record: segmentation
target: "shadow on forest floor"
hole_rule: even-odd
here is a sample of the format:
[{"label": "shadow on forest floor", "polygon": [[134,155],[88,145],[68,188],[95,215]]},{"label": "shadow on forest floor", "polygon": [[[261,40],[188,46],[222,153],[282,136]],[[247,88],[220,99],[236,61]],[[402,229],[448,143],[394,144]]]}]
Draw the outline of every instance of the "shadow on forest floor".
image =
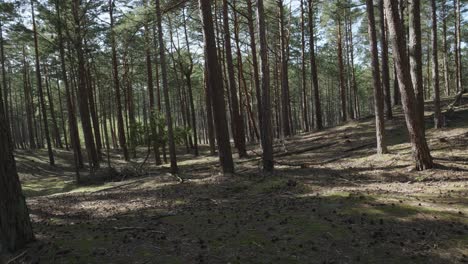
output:
[{"label": "shadow on forest floor", "polygon": [[[431,129],[431,119],[427,117],[427,131],[429,143],[438,168],[422,172],[412,170],[411,154],[401,114],[387,124],[389,154],[381,156],[374,155],[374,140],[373,119],[350,122],[340,127],[299,135],[275,144],[276,173],[269,176],[259,174],[260,160],[254,154],[260,152],[253,146],[248,159],[236,160],[236,175],[220,176],[216,157],[208,157],[206,146],[198,159],[179,150],[182,184],[167,173],[167,166],[157,167],[150,161],[144,176],[89,186],[79,186],[74,183],[70,152],[56,150],[59,167],[53,168],[48,167],[46,153],[19,151],[17,155],[18,165],[38,241],[30,245],[22,261],[27,264],[36,261],[43,263],[459,263],[468,262],[468,152],[468,106],[462,106],[446,118],[448,127],[438,131]],[[118,152],[112,153],[112,162],[119,172],[137,166],[145,158],[145,150],[141,149],[133,163],[125,164],[118,160]]]}]

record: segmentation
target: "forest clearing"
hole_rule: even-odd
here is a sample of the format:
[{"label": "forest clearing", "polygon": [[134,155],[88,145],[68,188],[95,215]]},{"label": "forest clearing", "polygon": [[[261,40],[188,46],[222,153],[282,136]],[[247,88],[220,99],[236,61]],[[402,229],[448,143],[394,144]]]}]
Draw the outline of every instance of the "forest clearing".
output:
[{"label": "forest clearing", "polygon": [[299,135],[275,146],[276,170],[272,176],[264,177],[258,174],[259,161],[253,148],[248,159],[235,159],[237,173],[227,176],[219,175],[216,160],[204,149],[199,158],[181,157],[180,172],[181,182],[168,173],[169,168],[156,168],[153,163],[145,166],[145,175],[137,176],[136,170],[144,158],[145,151],[138,152],[140,157],[130,164],[120,163],[118,158],[113,165],[121,178],[132,172],[134,177],[80,186],[74,184],[73,164],[70,152],[56,153],[61,165],[53,168],[48,165],[46,152],[17,152],[18,169],[30,210],[37,241],[29,246],[19,263],[117,263],[464,263],[468,261],[468,140],[468,105],[462,105],[448,119],[448,127],[440,131],[428,130],[428,138],[432,152],[439,168],[422,172],[412,170],[409,144],[405,143],[406,133],[401,125],[402,115],[397,115],[388,128],[390,153],[380,157],[374,154],[373,122],[368,119],[320,132]]},{"label": "forest clearing", "polygon": [[0,0],[0,264],[99,263],[376,263],[468,263],[468,7],[465,0],[82,0]]}]

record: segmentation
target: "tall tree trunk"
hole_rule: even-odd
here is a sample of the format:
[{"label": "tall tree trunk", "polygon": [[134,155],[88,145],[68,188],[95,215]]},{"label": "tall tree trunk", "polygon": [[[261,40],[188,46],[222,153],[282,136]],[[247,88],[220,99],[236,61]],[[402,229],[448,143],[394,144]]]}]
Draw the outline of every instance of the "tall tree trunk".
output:
[{"label": "tall tree trunk", "polygon": [[265,15],[263,0],[257,0],[257,19],[259,34],[260,47],[261,67],[262,103],[261,116],[262,114],[261,132],[261,141],[263,152],[262,156],[263,164],[263,170],[268,173],[272,172],[274,168],[273,155],[273,139],[271,121],[270,87],[269,83],[270,75],[268,57],[268,50],[266,34]]},{"label": "tall tree trunk", "polygon": [[290,107],[289,85],[288,68],[289,55],[287,51],[289,45],[287,39],[285,25],[285,20],[283,0],[278,0],[279,17],[280,43],[281,70],[281,105],[283,136],[287,137],[291,136],[292,132],[291,124]]},{"label": "tall tree trunk", "polygon": [[193,61],[191,53],[190,44],[188,37],[187,22],[185,13],[185,9],[183,9],[184,29],[184,34],[188,53],[189,57],[189,66],[185,74],[186,81],[188,92],[190,104],[191,114],[191,127],[193,134],[194,148],[194,152],[195,156],[199,155],[198,143],[197,124],[196,114],[195,109],[193,93],[192,82],[191,78],[193,71]]},{"label": "tall tree trunk", "polygon": [[409,72],[409,60],[406,48],[406,41],[403,33],[403,25],[399,17],[397,3],[391,0],[384,0],[385,8],[385,13],[388,19],[388,21],[390,36],[393,48],[393,55],[396,66],[397,75],[402,99],[402,103],[405,114],[406,123],[412,146],[413,157],[416,164],[416,169],[423,170],[432,168],[434,165],[426,139],[425,134],[421,120],[418,116],[418,111],[416,103],[416,97],[412,85],[411,76]]},{"label": "tall tree trunk", "polygon": [[209,79],[208,74],[207,64],[205,61],[204,70],[204,78],[205,98],[207,118],[208,141],[210,150],[210,153],[213,157],[216,153],[216,149],[215,136],[214,128],[213,115],[212,96]]},{"label": "tall tree trunk", "polygon": [[[0,20],[0,58],[2,70],[2,82],[3,90],[2,92],[0,88],[0,107],[5,110],[5,113],[9,113],[8,91],[6,72],[5,60],[4,43],[3,32],[2,23]],[[8,124],[12,124],[10,118],[8,114],[5,114],[5,118]],[[11,135],[13,135],[12,131],[10,127],[6,127],[8,128],[8,136],[12,139]],[[3,92],[4,96],[1,96]]]},{"label": "tall tree trunk", "polygon": [[442,13],[443,21],[442,25],[443,31],[443,63],[444,79],[445,95],[448,96],[450,95],[450,86],[449,75],[448,56],[449,56],[448,52],[447,35],[447,18],[448,14],[447,11],[446,1],[444,0],[442,3]]},{"label": "tall tree trunk", "polygon": [[53,97],[51,93],[51,89],[49,80],[49,76],[47,66],[44,65],[45,83],[47,96],[49,104],[49,109],[51,114],[53,129],[53,135],[55,139],[55,146],[63,149],[63,146],[59,129],[56,116],[55,114],[55,110],[54,106]]},{"label": "tall tree trunk", "polygon": [[81,0],[74,0],[72,4],[72,9],[75,31],[74,47],[77,55],[78,71],[78,90],[79,106],[82,126],[85,142],[86,149],[88,154],[88,161],[91,168],[94,169],[99,167],[99,161],[91,125],[88,94],[88,90],[86,86],[86,77],[85,60],[83,52],[81,21],[82,15],[80,10]]},{"label": "tall tree trunk", "polygon": [[[260,82],[260,78],[258,61],[257,46],[255,38],[255,34],[254,23],[253,13],[252,0],[247,0],[247,8],[248,25],[250,40],[250,47],[252,55],[253,80],[255,88],[256,99],[257,105],[257,109],[259,124],[260,128],[262,128],[262,115],[261,113],[263,108],[261,99],[262,101]],[[260,130],[260,135],[262,132]]]},{"label": "tall tree trunk", "polygon": [[[149,31],[147,18],[145,21],[144,29],[145,43],[146,60],[147,76],[147,82],[149,99],[150,121],[151,134],[151,138],[149,142],[152,142],[152,146],[154,151],[156,165],[161,165],[162,163],[159,150],[160,149],[159,142],[159,135],[156,122],[157,116],[155,105],[154,97],[153,72],[151,60],[150,36]],[[147,0],[144,5],[148,6]]]},{"label": "tall tree trunk", "polygon": [[437,13],[436,2],[435,0],[431,0],[432,22],[432,77],[432,81],[434,96],[434,128],[440,128],[443,126],[440,105],[440,97],[439,74],[438,56],[438,52],[437,21]]},{"label": "tall tree trunk", "polygon": [[411,77],[416,98],[416,102],[417,107],[418,117],[421,121],[422,126],[423,125],[422,129],[424,129],[424,95],[422,67],[422,49],[420,13],[421,11],[420,4],[420,0],[409,0],[408,13],[409,11],[409,51],[410,65]]},{"label": "tall tree trunk", "polygon": [[242,158],[247,157],[245,138],[245,132],[240,112],[237,91],[237,84],[235,78],[234,65],[232,55],[231,35],[230,33],[228,11],[228,5],[227,0],[223,0],[223,24],[225,47],[225,52],[228,76],[228,81],[230,96],[231,101],[230,101],[232,112],[231,124],[233,133],[234,142],[237,149],[239,157]]},{"label": "tall tree trunk", "polygon": [[301,0],[300,4],[301,14],[301,75],[302,97],[302,108],[304,129],[307,133],[310,129],[309,125],[308,108],[308,103],[306,88],[307,79],[306,72],[306,68],[305,45],[305,17],[304,0]]},{"label": "tall tree trunk", "polygon": [[65,94],[67,106],[68,118],[71,145],[73,149],[75,170],[76,172],[76,179],[78,183],[80,179],[79,168],[83,167],[83,161],[81,149],[81,144],[79,136],[77,121],[75,113],[75,108],[73,104],[70,89],[69,80],[67,74],[65,60],[65,53],[63,37],[62,30],[62,23],[60,4],[60,0],[55,1],[57,20],[57,25],[56,25],[58,36],[58,41],[60,57],[60,63],[62,79],[64,83],[65,89]]},{"label": "tall tree trunk", "polygon": [[112,51],[112,59],[113,77],[117,109],[117,122],[120,146],[123,150],[124,158],[127,162],[129,160],[129,156],[127,147],[126,142],[126,138],[124,126],[124,122],[122,112],[121,96],[119,79],[118,74],[118,65],[116,48],[114,26],[114,19],[113,15],[114,5],[114,0],[109,0],[109,5],[110,27],[110,31]]},{"label": "tall tree trunk", "polygon": [[338,59],[339,73],[340,85],[340,89],[341,111],[341,121],[346,123],[347,119],[346,94],[346,88],[344,78],[344,71],[343,56],[342,39],[341,20],[338,16],[337,25],[337,42],[338,55],[337,53]]},{"label": "tall tree trunk", "polygon": [[28,243],[34,240],[32,227],[26,202],[21,189],[21,186],[17,172],[15,160],[13,154],[13,148],[9,139],[8,124],[5,117],[6,114],[3,108],[0,111],[0,185],[2,189],[0,193],[0,256],[8,251],[13,252],[23,247]]},{"label": "tall tree trunk", "polygon": [[381,44],[382,70],[382,84],[384,97],[385,109],[385,115],[388,120],[393,119],[392,106],[391,100],[390,83],[389,62],[388,55],[389,51],[388,50],[386,18],[385,16],[383,0],[379,0],[380,28]]},{"label": "tall tree trunk", "polygon": [[315,119],[315,129],[320,130],[324,129],[323,128],[322,113],[321,106],[319,86],[318,78],[317,67],[315,56],[315,47],[314,24],[313,0],[309,0],[309,32],[310,38],[309,42],[310,58],[311,77],[312,81],[313,91],[313,100]]},{"label": "tall tree trunk", "polygon": [[167,74],[167,68],[165,56],[165,47],[163,38],[162,21],[162,14],[160,6],[160,0],[155,0],[156,15],[158,32],[159,54],[161,69],[162,84],[166,114],[166,120],[168,132],[168,138],[170,159],[171,169],[171,174],[177,174],[178,172],[176,153],[172,120],[171,108],[170,104],[169,97]]},{"label": "tall tree trunk", "polygon": [[43,91],[41,75],[39,55],[38,39],[35,19],[34,8],[33,0],[31,0],[31,9],[32,15],[33,31],[34,39],[36,72],[37,84],[41,111],[44,124],[44,131],[46,139],[49,159],[49,164],[54,167],[55,163],[54,154],[53,154],[51,141],[49,133],[48,121],[47,116],[47,111]]},{"label": "tall tree trunk", "polygon": [[209,88],[212,94],[212,100],[214,115],[214,120],[218,145],[218,153],[222,169],[224,173],[234,173],[234,166],[229,138],[228,126],[226,116],[226,108],[225,104],[223,82],[221,76],[221,69],[219,64],[214,31],[211,5],[210,1],[199,0],[200,15],[202,20],[205,46],[205,58],[206,56],[208,74]]},{"label": "tall tree trunk", "polygon": [[454,0],[455,18],[455,39],[456,43],[455,44],[456,76],[456,82],[457,92],[461,92],[463,90],[462,73],[462,67],[461,52],[462,54],[461,45],[461,5],[460,0]]},{"label": "tall tree trunk", "polygon": [[29,141],[29,146],[31,149],[35,149],[39,146],[36,145],[35,134],[35,128],[33,122],[33,109],[31,88],[29,80],[29,67],[27,62],[26,59],[25,47],[23,45],[23,64],[24,72],[23,77],[24,85],[24,106],[26,109],[27,122]]},{"label": "tall tree trunk", "polygon": [[377,36],[375,24],[374,8],[373,4],[373,0],[366,0],[367,11],[368,19],[368,31],[372,61],[372,66],[374,94],[374,108],[375,114],[377,153],[380,155],[388,152],[385,140],[385,133],[384,110],[384,104],[382,87],[380,77],[379,59],[377,43]]}]

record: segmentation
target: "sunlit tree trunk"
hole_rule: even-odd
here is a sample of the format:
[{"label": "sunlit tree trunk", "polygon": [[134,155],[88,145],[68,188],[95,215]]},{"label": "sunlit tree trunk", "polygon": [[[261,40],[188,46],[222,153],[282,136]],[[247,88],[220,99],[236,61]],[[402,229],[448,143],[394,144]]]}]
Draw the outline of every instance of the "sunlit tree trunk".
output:
[{"label": "sunlit tree trunk", "polygon": [[384,111],[384,107],[383,94],[380,76],[379,59],[377,43],[377,35],[376,31],[374,11],[373,0],[366,0],[367,11],[368,19],[368,31],[372,61],[373,84],[374,92],[374,104],[375,118],[376,134],[376,138],[377,154],[383,154],[388,152],[385,140],[385,132]]},{"label": "sunlit tree trunk", "polygon": [[425,134],[421,120],[418,115],[418,111],[416,103],[416,97],[412,85],[411,75],[409,69],[409,60],[406,47],[406,41],[403,33],[403,25],[401,22],[398,12],[397,2],[390,0],[384,0],[385,9],[385,13],[388,19],[389,31],[393,49],[393,55],[396,66],[396,70],[402,99],[402,104],[405,115],[406,123],[412,147],[413,157],[416,164],[416,169],[423,170],[432,168],[434,165],[426,139]]}]

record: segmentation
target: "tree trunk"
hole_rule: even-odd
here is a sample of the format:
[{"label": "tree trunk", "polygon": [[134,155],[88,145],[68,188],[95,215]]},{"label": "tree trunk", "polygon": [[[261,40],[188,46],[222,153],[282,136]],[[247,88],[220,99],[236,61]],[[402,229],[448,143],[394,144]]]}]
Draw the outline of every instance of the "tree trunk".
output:
[{"label": "tree trunk", "polygon": [[[149,142],[151,141],[154,152],[156,165],[161,165],[162,163],[159,150],[160,149],[159,142],[159,138],[157,126],[156,121],[158,118],[154,99],[154,91],[153,72],[151,60],[150,38],[149,34],[148,21],[149,20],[145,19],[144,31],[145,43],[146,60],[147,78],[147,83],[149,99],[150,120],[150,124],[151,134]],[[148,5],[147,1],[145,1],[145,5]]]},{"label": "tree trunk", "polygon": [[403,26],[399,17],[397,3],[391,0],[384,0],[385,6],[385,13],[388,19],[388,21],[390,36],[393,48],[393,55],[396,66],[397,75],[402,99],[402,103],[405,114],[406,123],[412,146],[413,157],[416,164],[416,169],[421,170],[429,169],[433,167],[433,162],[426,139],[425,134],[421,120],[418,116],[418,111],[416,103],[416,99],[412,84],[411,76],[409,72],[409,61],[406,49],[406,43],[403,32]]},{"label": "tree trunk", "polygon": [[262,77],[261,75],[262,95],[262,109],[261,113],[262,117],[261,130],[261,140],[263,152],[262,156],[263,162],[263,170],[266,172],[271,173],[274,167],[273,156],[273,141],[271,121],[270,87],[269,82],[270,76],[268,58],[268,50],[266,34],[265,16],[263,0],[257,0],[257,20],[259,33],[260,45],[261,67]]},{"label": "tree trunk", "polygon": [[315,129],[319,130],[323,130],[322,112],[321,107],[319,87],[317,68],[315,56],[315,46],[314,25],[313,4],[313,0],[309,0],[309,29],[310,39],[309,43],[310,55],[311,75],[313,90],[313,100],[315,119]]},{"label": "tree trunk", "polygon": [[88,161],[91,168],[94,169],[99,167],[99,161],[98,157],[92,129],[91,125],[89,105],[89,99],[85,76],[86,71],[85,66],[85,60],[83,52],[82,36],[81,27],[81,21],[80,0],[74,0],[72,6],[73,16],[75,25],[75,35],[74,44],[77,55],[78,69],[78,91],[79,105],[82,127],[85,140],[85,144],[88,155]]},{"label": "tree trunk", "polygon": [[2,186],[0,193],[0,255],[9,251],[13,252],[23,247],[28,243],[34,240],[33,231],[25,198],[22,193],[21,186],[17,172],[16,165],[12,150],[13,148],[9,139],[8,124],[5,118],[5,113],[3,107],[0,111],[0,186]]},{"label": "tree trunk", "polygon": [[[260,80],[258,60],[257,47],[255,36],[254,22],[253,13],[252,0],[247,0],[247,6],[248,10],[247,10],[249,34],[250,38],[250,47],[252,55],[253,80],[254,81],[256,98],[257,104],[257,109],[259,124],[260,128],[262,128],[262,115],[261,113],[263,108],[262,108]],[[262,131],[259,132],[262,134]]]},{"label": "tree trunk", "polygon": [[214,115],[214,120],[218,145],[218,153],[223,172],[226,173],[234,173],[234,167],[229,139],[228,126],[226,116],[226,108],[225,104],[223,82],[221,76],[221,69],[219,64],[214,31],[211,5],[210,1],[199,0],[200,15],[202,20],[205,46],[205,58],[206,56],[208,74],[209,88],[212,94],[212,100]]},{"label": "tree trunk", "polygon": [[78,183],[80,179],[79,168],[83,167],[83,160],[81,150],[81,144],[79,136],[78,127],[75,112],[75,108],[73,104],[70,89],[69,80],[67,74],[65,60],[65,53],[62,30],[62,19],[60,13],[60,1],[56,0],[55,5],[56,5],[57,21],[58,42],[60,55],[60,63],[62,78],[65,88],[65,94],[67,106],[68,114],[68,122],[69,126],[70,136],[71,145],[73,149],[75,170],[76,172],[76,179]]},{"label": "tree trunk", "polygon": [[304,129],[307,133],[310,129],[309,125],[308,108],[308,103],[306,88],[307,79],[306,74],[306,69],[305,46],[305,17],[304,0],[301,0],[300,4],[301,14],[301,75],[302,97],[302,108]]},{"label": "tree trunk", "polygon": [[442,25],[443,29],[443,65],[444,77],[445,95],[448,96],[450,95],[450,88],[449,73],[448,58],[449,54],[448,54],[447,33],[447,16],[448,16],[447,12],[446,1],[444,0],[442,3],[442,13],[443,21]]},{"label": "tree trunk", "polygon": [[342,19],[338,18],[337,23],[337,42],[338,55],[337,53],[338,59],[339,72],[340,88],[341,112],[341,121],[346,123],[347,119],[346,95],[346,88],[344,78],[344,71],[343,56],[342,39],[341,24],[341,20]]},{"label": "tree trunk", "polygon": [[245,140],[245,132],[239,108],[239,104],[237,92],[237,84],[235,78],[234,65],[232,55],[231,35],[230,33],[228,11],[228,5],[227,0],[223,0],[223,25],[225,45],[225,51],[227,68],[228,76],[228,81],[230,96],[231,101],[230,101],[232,112],[231,124],[233,133],[234,142],[237,149],[239,157],[242,158],[247,157],[246,147]]},{"label": "tree trunk", "polygon": [[280,46],[281,68],[281,102],[282,112],[281,110],[282,118],[282,122],[283,134],[286,138],[292,135],[292,130],[290,125],[291,121],[290,110],[289,82],[288,71],[288,67],[289,55],[287,51],[288,47],[288,44],[285,27],[285,20],[284,11],[283,0],[277,1],[279,10],[279,19],[280,41]]},{"label": "tree trunk", "polygon": [[128,161],[129,157],[128,151],[126,143],[126,137],[124,127],[124,122],[122,112],[121,96],[119,79],[118,74],[118,65],[116,49],[114,26],[113,10],[114,8],[114,0],[109,0],[109,5],[110,27],[110,32],[112,51],[112,59],[113,77],[117,109],[117,122],[119,138],[120,147],[122,148],[125,160]]},{"label": "tree trunk", "polygon": [[423,126],[422,129],[424,129],[424,95],[422,65],[422,49],[420,13],[421,11],[420,4],[420,0],[409,0],[408,13],[409,11],[409,49],[410,67],[411,77],[416,98],[417,111],[418,117],[420,121]]},{"label": "tree trunk", "polygon": [[384,111],[384,107],[383,94],[381,82],[380,78],[379,59],[377,43],[377,35],[375,26],[375,22],[373,0],[366,0],[367,11],[368,19],[368,30],[370,46],[371,53],[372,59],[372,66],[374,94],[374,108],[375,114],[377,153],[380,155],[388,152],[385,140],[385,132]]},{"label": "tree trunk", "polygon": [[54,154],[53,154],[51,141],[49,133],[48,121],[47,116],[47,111],[45,103],[45,100],[43,92],[42,82],[40,69],[39,54],[38,39],[36,27],[34,9],[33,0],[31,0],[31,9],[32,15],[33,31],[34,39],[36,72],[37,83],[38,91],[40,102],[40,106],[43,120],[45,137],[46,137],[47,146],[49,159],[49,164],[54,167],[55,163]]},{"label": "tree trunk", "polygon": [[385,16],[383,0],[378,0],[379,2],[380,25],[381,41],[382,73],[382,84],[384,97],[385,109],[385,115],[388,120],[394,119],[393,118],[390,87],[389,61],[388,56],[388,50],[386,18]]},{"label": "tree trunk", "polygon": [[462,54],[461,45],[461,5],[460,0],[454,0],[455,18],[455,39],[456,43],[455,44],[456,76],[456,81],[457,93],[463,91],[462,72],[462,67],[461,52]]},{"label": "tree trunk", "polygon": [[166,121],[168,132],[169,154],[170,154],[171,172],[173,174],[177,174],[178,170],[176,156],[176,152],[172,120],[171,108],[170,104],[169,97],[167,74],[167,68],[165,56],[165,47],[163,38],[162,21],[162,17],[160,5],[160,0],[155,0],[156,15],[158,32],[159,54],[161,69],[162,84],[164,99],[166,114]]},{"label": "tree trunk", "polygon": [[432,30],[431,28],[432,34],[432,83],[434,95],[434,128],[440,128],[443,126],[440,105],[440,98],[439,75],[438,54],[437,21],[437,15],[436,2],[435,0],[431,0],[432,22]]}]

